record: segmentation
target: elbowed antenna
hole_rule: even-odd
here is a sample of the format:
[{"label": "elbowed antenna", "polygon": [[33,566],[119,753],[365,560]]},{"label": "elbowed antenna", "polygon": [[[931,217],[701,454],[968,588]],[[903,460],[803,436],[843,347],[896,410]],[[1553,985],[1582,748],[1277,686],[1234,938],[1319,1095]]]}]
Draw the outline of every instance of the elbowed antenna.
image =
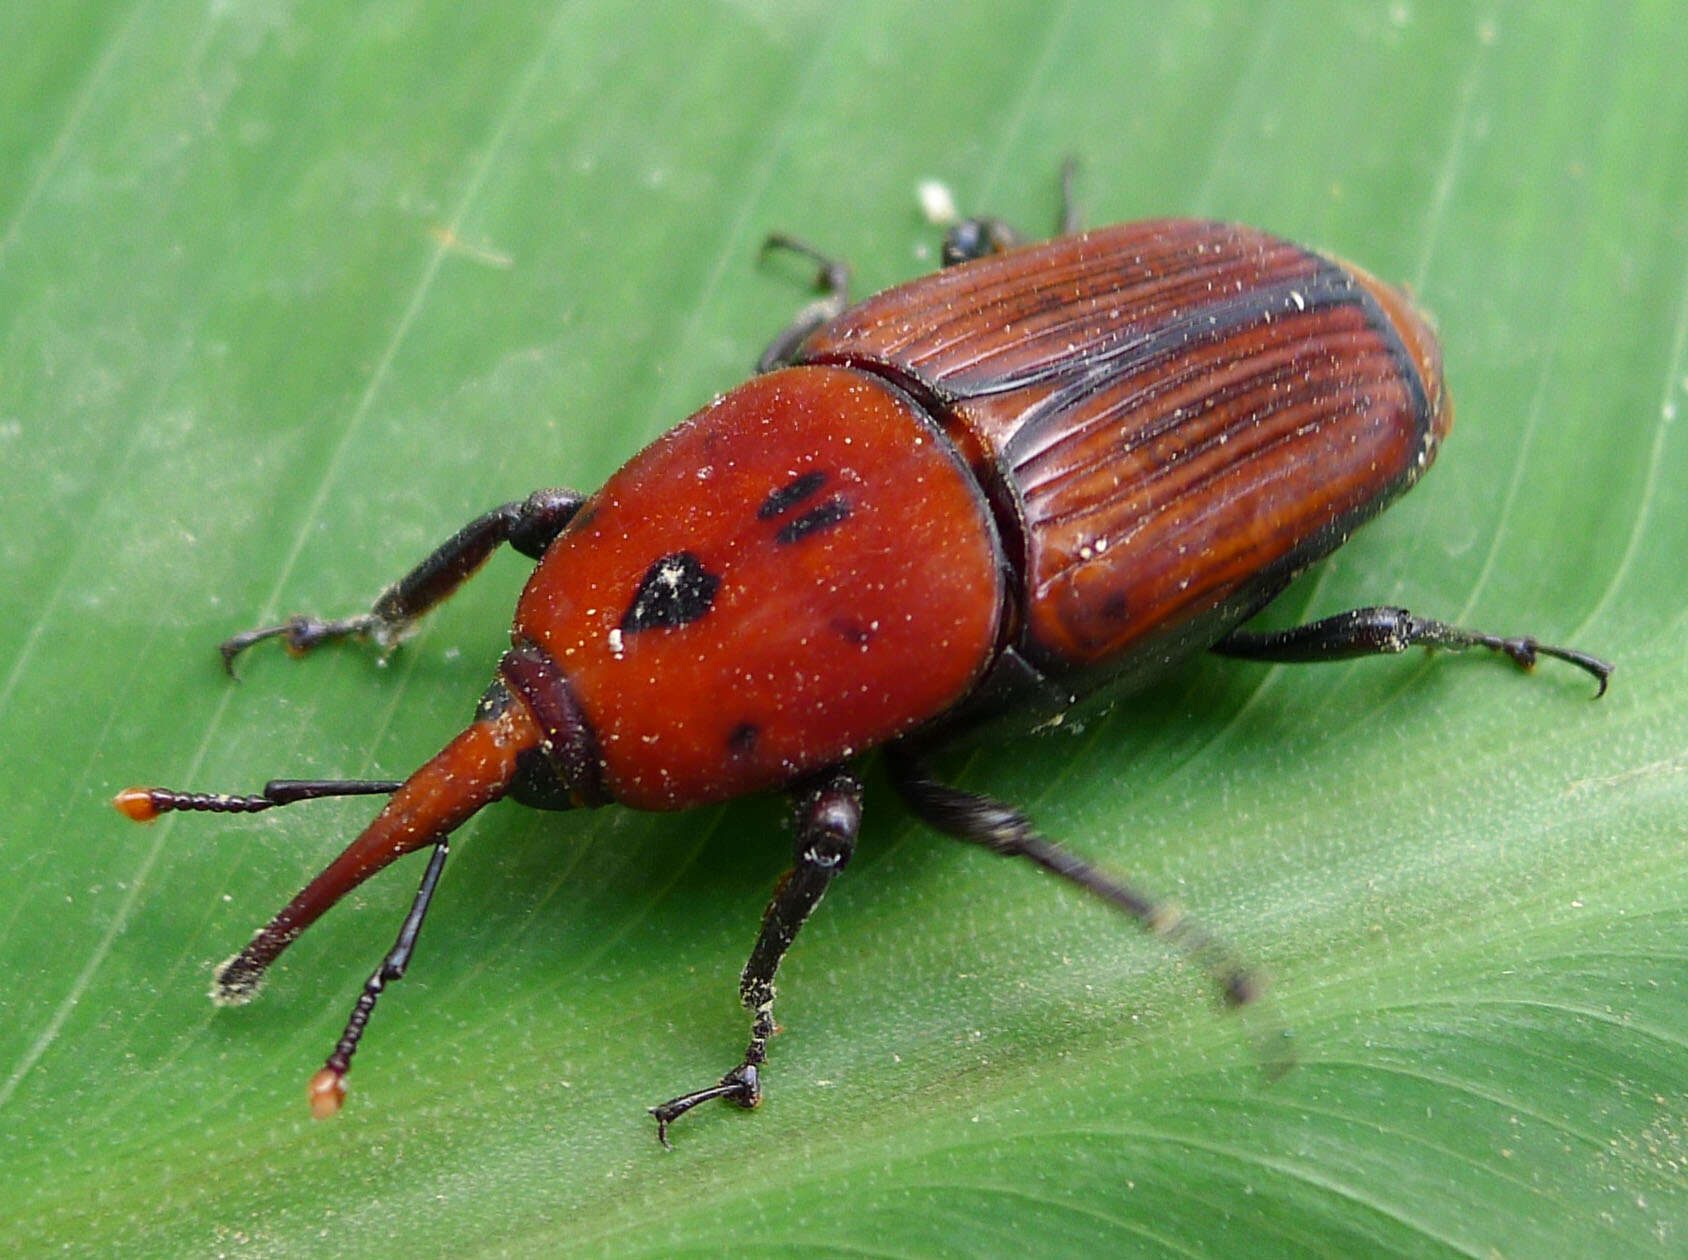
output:
[{"label": "elbowed antenna", "polygon": [[113,800],[118,810],[142,822],[170,809],[234,809],[244,812],[322,795],[356,794],[396,788],[390,800],[362,833],[254,936],[244,949],[217,968],[210,996],[219,1005],[241,1005],[253,998],[268,967],[301,933],[356,887],[403,855],[432,844],[437,849],[396,944],[366,984],[343,1035],[322,1071],[312,1078],[309,1095],[313,1112],[321,1118],[335,1113],[345,1093],[344,1076],[377,996],[387,982],[402,975],[443,864],[446,837],[481,808],[505,795],[517,771],[517,757],[541,744],[541,733],[524,702],[513,699],[499,711],[480,717],[401,784],[354,783],[344,793],[323,782],[305,793],[266,792],[258,797],[203,797],[157,789],[126,789]]},{"label": "elbowed antenna", "polygon": [[364,831],[236,954],[217,969],[212,997],[220,1005],[241,1005],[253,997],[266,970],[288,945],[340,899],[399,857],[443,838],[483,807],[502,796],[514,775],[517,754],[539,743],[539,734],[524,706],[511,704],[495,717],[477,720],[407,779]]}]

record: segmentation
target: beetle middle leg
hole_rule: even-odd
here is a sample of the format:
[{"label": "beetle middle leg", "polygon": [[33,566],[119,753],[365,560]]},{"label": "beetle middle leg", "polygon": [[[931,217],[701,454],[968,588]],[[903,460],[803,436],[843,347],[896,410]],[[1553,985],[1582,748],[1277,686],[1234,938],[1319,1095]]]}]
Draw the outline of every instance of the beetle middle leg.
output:
[{"label": "beetle middle leg", "polygon": [[939,782],[915,753],[893,744],[886,755],[893,782],[913,812],[933,829],[1004,855],[1022,857],[1102,898],[1206,967],[1215,980],[1227,1004],[1238,1008],[1255,1000],[1263,985],[1217,938],[1178,911],[1113,878],[1038,834],[1023,813],[990,797],[961,790]]},{"label": "beetle middle leg", "polygon": [[505,504],[472,520],[378,597],[369,612],[337,620],[297,615],[279,624],[246,631],[224,641],[219,648],[226,668],[232,675],[235,658],[248,647],[263,640],[280,637],[290,654],[301,655],[329,641],[348,637],[369,638],[386,651],[408,634],[415,621],[447,598],[483,564],[504,542],[537,561],[583,505],[585,497],[567,488],[536,491],[526,499]]},{"label": "beetle middle leg", "polygon": [[1597,698],[1605,694],[1613,664],[1578,650],[1544,644],[1531,636],[1506,637],[1470,630],[1415,615],[1400,607],[1378,606],[1352,610],[1297,627],[1275,631],[1233,631],[1211,648],[1216,654],[1267,663],[1308,663],[1401,653],[1412,646],[1441,647],[1457,650],[1479,647],[1504,654],[1524,670],[1531,670],[1544,655],[1567,662],[1591,674],[1598,683]]},{"label": "beetle middle leg", "polygon": [[744,1108],[756,1108],[762,1097],[760,1069],[766,1058],[768,1042],[778,1030],[773,1018],[776,970],[799,930],[836,875],[846,866],[853,852],[860,827],[862,788],[855,776],[840,768],[822,776],[797,797],[795,865],[780,881],[764,913],[761,930],[739,981],[741,1002],[753,1015],[752,1036],[741,1063],[711,1086],[679,1096],[648,1110],[657,1120],[659,1141],[668,1148],[668,1126],[695,1106],[712,1099],[727,1098]]}]

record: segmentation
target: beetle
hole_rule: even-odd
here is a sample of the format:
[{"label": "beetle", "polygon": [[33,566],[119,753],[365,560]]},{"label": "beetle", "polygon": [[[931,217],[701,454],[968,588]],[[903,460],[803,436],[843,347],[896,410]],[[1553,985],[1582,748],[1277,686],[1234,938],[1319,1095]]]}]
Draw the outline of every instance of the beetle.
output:
[{"label": "beetle", "polygon": [[779,962],[855,846],[863,805],[853,759],[883,746],[892,782],[914,814],[936,830],[1034,863],[1096,894],[1205,963],[1228,1004],[1250,1002],[1259,982],[1210,935],[1038,834],[1018,809],[942,783],[927,767],[931,753],[958,741],[1053,723],[1078,706],[1128,694],[1203,651],[1265,663],[1325,661],[1425,647],[1493,649],[1527,669],[1547,655],[1587,670],[1604,694],[1612,665],[1585,652],[1460,628],[1392,607],[1360,608],[1282,631],[1241,629],[1293,579],[1419,479],[1448,433],[1452,415],[1436,334],[1405,294],[1354,266],[1248,227],[1176,218],[1077,231],[1068,184],[1061,234],[1029,244],[999,220],[975,217],[949,225],[940,271],[850,305],[847,267],[789,236],[767,242],[817,263],[821,293],[767,348],[752,379],[711,402],[637,454],[594,495],[545,489],[472,520],[355,617],[298,617],[236,635],[220,646],[226,667],[256,642],[277,638],[296,655],[345,637],[390,649],[504,543],[538,562],[517,604],[509,648],[467,728],[405,781],[275,780],[250,797],[129,788],[114,803],[136,821],[174,810],[252,812],[329,795],[390,795],[370,825],[214,975],[215,1001],[244,1004],[283,949],[348,892],[405,853],[433,850],[396,942],[364,986],[341,1038],[307,1090],[318,1117],[340,1109],[351,1059],[382,991],[405,973],[456,827],[500,797],[554,811],[611,804],[672,811],[773,788],[791,794],[795,863],[775,889],[739,983],[752,1035],[740,1062],[716,1081],[651,1108],[664,1147],[673,1121],[707,1099],[760,1102]]}]

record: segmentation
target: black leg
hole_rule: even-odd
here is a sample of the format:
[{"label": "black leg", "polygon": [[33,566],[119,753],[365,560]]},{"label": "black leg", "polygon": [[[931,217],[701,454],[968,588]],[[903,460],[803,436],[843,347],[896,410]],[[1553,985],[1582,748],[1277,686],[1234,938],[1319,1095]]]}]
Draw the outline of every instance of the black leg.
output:
[{"label": "black leg", "polygon": [[118,794],[114,802],[121,811],[138,821],[148,821],[165,812],[186,811],[253,813],[306,800],[330,797],[394,793],[400,787],[400,781],[328,780],[270,780],[259,794],[246,796],[208,793],[187,793],[161,788],[130,788]]},{"label": "black leg", "polygon": [[711,1099],[727,1098],[748,1109],[761,1102],[760,1066],[766,1061],[767,1043],[777,1030],[773,1017],[776,972],[783,956],[836,874],[848,863],[856,842],[861,816],[861,785],[854,776],[840,768],[821,777],[795,799],[797,818],[794,868],[780,880],[763,917],[760,933],[740,979],[740,999],[753,1016],[752,1035],[742,1062],[712,1086],[682,1095],[649,1109],[657,1121],[659,1141],[668,1148],[668,1126],[692,1108]]},{"label": "black leg", "polygon": [[991,216],[971,216],[955,223],[946,231],[941,248],[941,263],[946,267],[1000,253],[1024,242],[1024,236],[1005,221]]},{"label": "black leg", "polygon": [[1020,856],[1099,896],[1153,932],[1169,941],[1210,970],[1228,1004],[1239,1007],[1256,999],[1261,984],[1216,938],[1169,906],[1158,904],[1146,895],[1110,877],[1037,834],[1023,813],[988,797],[953,788],[936,780],[916,755],[893,744],[886,759],[894,782],[913,812],[934,829],[1006,856]]},{"label": "black leg", "polygon": [[1075,186],[1077,171],[1077,160],[1071,156],[1063,161],[1061,172],[1061,209],[1059,232],[1063,235],[1069,235],[1081,231],[1083,215],[1076,199]]},{"label": "black leg", "polygon": [[[818,328],[839,316],[848,306],[849,267],[800,240],[777,232],[764,241],[763,251],[781,249],[804,256],[819,265],[817,284],[824,294],[803,308],[788,326],[770,342],[758,360],[756,369],[760,374],[795,363],[800,344]],[[979,215],[948,224],[941,251],[942,265],[948,266],[1001,252],[1024,242],[1023,235],[1001,219]],[[1080,217],[1074,197],[1075,161],[1070,158],[1063,163],[1061,178],[1062,208],[1058,231],[1065,235],[1079,229]]]},{"label": "black leg", "polygon": [[435,846],[412,906],[407,914],[394,945],[368,980],[354,1007],[343,1034],[321,1070],[313,1076],[307,1089],[312,1113],[319,1119],[337,1113],[346,1093],[345,1076],[378,999],[387,984],[403,977],[413,953],[416,941],[439,880],[449,849],[448,841],[442,838]]},{"label": "black leg", "polygon": [[816,329],[838,317],[848,305],[849,267],[796,238],[777,233],[769,236],[762,247],[764,252],[779,249],[799,254],[818,264],[819,270],[816,283],[824,295],[805,306],[787,327],[772,340],[757,361],[756,372],[763,373],[794,363],[798,346]]},{"label": "black leg", "polygon": [[579,509],[585,498],[567,489],[540,490],[523,501],[509,503],[472,520],[378,597],[369,613],[333,620],[297,615],[283,623],[239,633],[219,645],[225,665],[232,675],[234,659],[250,645],[271,638],[282,638],[288,651],[298,656],[328,641],[347,637],[372,638],[383,651],[393,646],[406,635],[416,620],[449,596],[486,561],[497,547],[506,542],[525,555],[538,559]]},{"label": "black leg", "polygon": [[1541,655],[1563,660],[1588,672],[1598,681],[1597,697],[1604,695],[1613,664],[1581,651],[1544,644],[1529,636],[1507,638],[1469,630],[1416,616],[1404,608],[1379,606],[1353,610],[1298,627],[1277,631],[1234,631],[1211,648],[1217,654],[1267,663],[1310,663],[1400,653],[1412,646],[1441,647],[1457,650],[1478,646],[1504,654],[1525,670],[1533,669]]},{"label": "black leg", "polygon": [[[1002,252],[1025,242],[1024,235],[1002,220],[991,216],[976,216],[960,220],[947,229],[942,247],[941,258],[945,267]],[[1057,229],[1059,234],[1066,235],[1080,230],[1081,218],[1074,195],[1076,160],[1069,158],[1063,162],[1061,173],[1061,212]]]}]

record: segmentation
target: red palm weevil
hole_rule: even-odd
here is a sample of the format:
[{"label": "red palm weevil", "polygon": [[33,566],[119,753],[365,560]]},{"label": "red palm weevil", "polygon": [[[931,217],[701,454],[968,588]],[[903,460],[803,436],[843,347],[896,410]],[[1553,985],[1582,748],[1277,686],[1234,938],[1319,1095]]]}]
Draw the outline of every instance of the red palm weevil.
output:
[{"label": "red palm weevil", "polygon": [[1425,647],[1494,649],[1527,669],[1545,654],[1589,671],[1604,692],[1611,665],[1583,652],[1463,629],[1388,606],[1357,609],[1283,631],[1238,628],[1423,474],[1452,423],[1437,338],[1404,294],[1353,266],[1244,226],[1169,218],[1077,232],[1068,195],[1062,235],[1027,244],[997,219],[968,219],[949,227],[940,271],[850,305],[847,267],[786,236],[768,241],[818,262],[822,292],[767,349],[752,380],[711,402],[635,456],[593,496],[546,489],[475,518],[355,617],[301,617],[234,636],[220,647],[226,665],[253,643],[277,637],[296,654],[347,636],[390,648],[505,542],[538,562],[517,606],[508,650],[468,727],[404,782],[275,780],[253,797],[129,788],[114,803],[137,821],[174,809],[245,813],[328,795],[391,794],[374,822],[214,975],[218,1003],[246,1003],[280,953],[335,902],[400,856],[431,845],[433,854],[395,944],[366,983],[340,1040],[308,1088],[315,1115],[338,1111],[351,1058],[384,986],[404,975],[456,826],[503,796],[545,810],[607,805],[671,811],[778,787],[795,802],[795,863],[773,893],[739,986],[753,1029],[743,1060],[716,1082],[651,1108],[664,1146],[672,1121],[707,1099],[759,1103],[780,958],[855,846],[863,791],[848,763],[878,746],[909,809],[936,830],[1036,864],[1095,893],[1208,964],[1229,1004],[1249,1002],[1257,982],[1209,936],[1039,835],[1014,807],[939,783],[926,766],[930,752],[958,740],[1043,724],[1090,699],[1127,694],[1202,651],[1268,663],[1325,661]]}]

